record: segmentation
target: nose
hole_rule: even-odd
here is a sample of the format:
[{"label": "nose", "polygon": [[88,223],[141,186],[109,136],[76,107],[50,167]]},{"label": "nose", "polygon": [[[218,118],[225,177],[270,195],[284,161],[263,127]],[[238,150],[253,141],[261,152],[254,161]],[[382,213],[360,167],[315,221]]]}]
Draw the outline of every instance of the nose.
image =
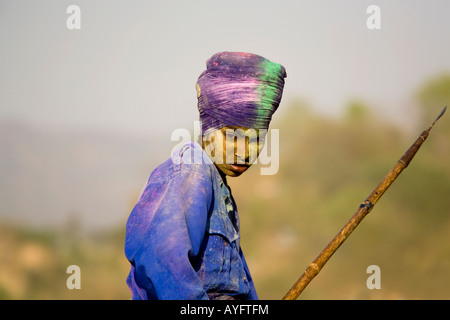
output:
[{"label": "nose", "polygon": [[238,164],[249,164],[249,159],[250,161],[248,154],[245,155],[245,158],[239,155],[240,154],[235,154],[235,163]]},{"label": "nose", "polygon": [[248,137],[245,137],[245,141],[243,147],[242,145],[238,147],[237,142],[235,145],[234,151],[235,164],[247,164],[249,163],[250,153],[249,148],[250,148],[249,144],[249,140]]},{"label": "nose", "polygon": [[259,143],[257,142],[249,142],[249,139],[247,138],[244,145],[244,150],[240,150],[237,148],[235,148],[235,163],[238,164],[245,164],[250,165],[255,161],[258,156],[259,147]]}]

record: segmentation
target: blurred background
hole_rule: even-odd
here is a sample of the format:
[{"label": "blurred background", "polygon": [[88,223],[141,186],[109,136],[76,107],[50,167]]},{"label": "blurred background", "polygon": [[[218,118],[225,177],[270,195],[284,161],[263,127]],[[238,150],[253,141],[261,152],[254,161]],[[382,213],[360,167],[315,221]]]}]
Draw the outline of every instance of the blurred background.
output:
[{"label": "blurred background", "polygon": [[[376,1],[381,10],[381,30],[369,30],[366,24],[370,1],[251,1],[84,1],[0,1],[0,299],[130,299],[130,294],[125,282],[129,267],[123,253],[126,220],[152,170],[169,156],[177,141],[171,141],[171,133],[179,127],[193,131],[197,118],[195,83],[208,58],[218,51],[242,51],[256,53],[285,66],[288,74],[283,99],[271,125],[280,133],[279,172],[273,176],[260,175],[259,163],[238,179],[229,179],[241,218],[241,243],[261,299],[281,299],[306,268],[341,228],[409,146],[450,101],[450,42],[444,37],[450,33],[449,1]],[[441,119],[413,161],[303,293],[299,299],[449,299],[450,267],[450,119],[448,114]],[[67,290],[67,266],[75,264],[81,268],[81,290]],[[81,8],[81,30],[67,29],[67,6],[74,4]],[[381,290],[368,290],[366,268],[377,264],[381,271]]]}]

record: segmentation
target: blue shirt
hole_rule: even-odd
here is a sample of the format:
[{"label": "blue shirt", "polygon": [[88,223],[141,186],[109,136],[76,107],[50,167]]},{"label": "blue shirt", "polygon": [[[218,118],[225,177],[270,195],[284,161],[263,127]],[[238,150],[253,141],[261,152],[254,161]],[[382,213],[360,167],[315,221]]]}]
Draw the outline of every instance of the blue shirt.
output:
[{"label": "blue shirt", "polygon": [[127,221],[125,245],[125,255],[132,265],[127,281],[132,294],[132,299],[208,299],[223,295],[231,296],[237,299],[258,299],[255,288],[240,246],[239,221],[235,203],[230,190],[214,165],[203,150],[197,143],[189,142],[173,153],[172,157],[155,169],[151,175]]}]

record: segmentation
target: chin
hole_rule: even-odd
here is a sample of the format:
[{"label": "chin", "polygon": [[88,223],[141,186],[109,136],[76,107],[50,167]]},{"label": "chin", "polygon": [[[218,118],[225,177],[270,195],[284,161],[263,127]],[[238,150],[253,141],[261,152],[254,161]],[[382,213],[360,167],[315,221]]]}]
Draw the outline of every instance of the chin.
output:
[{"label": "chin", "polygon": [[227,176],[234,177],[238,177],[244,173],[242,172],[239,173],[231,171],[230,173],[226,173]]},{"label": "chin", "polygon": [[248,170],[240,171],[236,171],[231,168],[227,165],[226,167],[218,166],[218,168],[221,172],[227,176],[232,177],[237,177],[241,175]]}]

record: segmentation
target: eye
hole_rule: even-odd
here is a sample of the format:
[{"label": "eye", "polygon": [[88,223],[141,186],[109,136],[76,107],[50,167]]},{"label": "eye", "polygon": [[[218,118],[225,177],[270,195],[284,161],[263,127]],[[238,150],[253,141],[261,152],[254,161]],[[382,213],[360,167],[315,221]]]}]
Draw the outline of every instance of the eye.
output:
[{"label": "eye", "polygon": [[229,137],[235,137],[235,133],[233,131],[227,130],[226,132],[226,136]]},{"label": "eye", "polygon": [[249,137],[249,142],[250,144],[254,144],[258,143],[258,138],[256,137]]}]

